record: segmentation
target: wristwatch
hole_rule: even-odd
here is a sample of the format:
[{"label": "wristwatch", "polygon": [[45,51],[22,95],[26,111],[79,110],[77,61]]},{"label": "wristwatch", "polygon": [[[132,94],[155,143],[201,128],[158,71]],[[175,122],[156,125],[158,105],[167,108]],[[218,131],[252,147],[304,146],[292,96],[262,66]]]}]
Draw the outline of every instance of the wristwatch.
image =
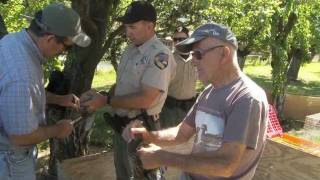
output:
[{"label": "wristwatch", "polygon": [[104,91],[99,91],[100,94],[107,97],[106,104],[109,105],[110,105],[111,101],[111,97],[108,92]]},{"label": "wristwatch", "polygon": [[108,95],[107,98],[107,105],[111,105],[111,102],[112,96]]}]

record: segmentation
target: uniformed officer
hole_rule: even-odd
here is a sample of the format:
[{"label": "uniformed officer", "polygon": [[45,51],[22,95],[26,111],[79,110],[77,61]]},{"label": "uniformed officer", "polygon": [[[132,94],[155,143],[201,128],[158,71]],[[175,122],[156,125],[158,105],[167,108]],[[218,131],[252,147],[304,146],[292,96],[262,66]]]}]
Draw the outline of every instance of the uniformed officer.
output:
[{"label": "uniformed officer", "polygon": [[[125,50],[121,58],[117,73],[117,77],[116,84],[114,88],[114,96],[98,93],[91,91],[84,93],[81,98],[82,105],[93,111],[98,108],[110,104],[114,109],[115,114],[114,121],[123,125],[125,121],[127,122],[145,112],[153,121],[155,128],[160,128],[158,118],[164,103],[167,96],[169,83],[174,78],[176,64],[170,51],[155,35],[156,15],[155,9],[150,3],[141,1],[135,1],[128,6],[124,16],[118,19],[124,24],[126,35],[130,42],[128,46]],[[114,161],[116,169],[116,175],[118,180],[127,180],[132,179],[134,167],[128,163],[127,143],[121,135],[121,130],[117,131],[114,136]],[[154,179],[162,179],[161,174]],[[89,95],[92,100],[85,101]]]},{"label": "uniformed officer", "polygon": [[[196,85],[197,75],[195,66],[191,62],[192,57],[191,57],[189,52],[185,53],[181,52],[174,48],[173,54],[177,65],[175,78],[171,82],[169,86],[168,96],[165,103],[164,107],[160,115],[161,123],[161,128],[173,127],[180,123],[185,116],[188,111],[192,106],[195,100],[196,96]],[[172,37],[174,47],[178,43],[188,38],[189,36],[189,31],[185,26],[181,26],[176,28]]]}]

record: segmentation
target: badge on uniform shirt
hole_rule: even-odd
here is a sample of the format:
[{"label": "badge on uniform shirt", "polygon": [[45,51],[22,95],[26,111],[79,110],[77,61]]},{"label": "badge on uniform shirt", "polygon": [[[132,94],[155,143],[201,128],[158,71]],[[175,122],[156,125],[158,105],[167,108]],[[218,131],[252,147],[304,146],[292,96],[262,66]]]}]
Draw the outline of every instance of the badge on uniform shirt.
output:
[{"label": "badge on uniform shirt", "polygon": [[166,68],[168,65],[168,54],[166,54],[162,52],[162,53],[157,54],[155,57],[154,62],[157,67],[162,70]]},{"label": "badge on uniform shirt", "polygon": [[149,59],[145,56],[140,60],[140,64],[147,64],[147,59]]}]

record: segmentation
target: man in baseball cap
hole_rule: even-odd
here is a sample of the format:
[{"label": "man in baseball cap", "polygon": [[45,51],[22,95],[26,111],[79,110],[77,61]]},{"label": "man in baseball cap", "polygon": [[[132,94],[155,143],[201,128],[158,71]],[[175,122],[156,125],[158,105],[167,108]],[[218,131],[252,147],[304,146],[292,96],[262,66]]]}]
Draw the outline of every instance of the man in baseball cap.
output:
[{"label": "man in baseball cap", "polygon": [[208,86],[200,94],[195,103],[181,123],[175,127],[158,131],[150,132],[143,128],[131,128],[131,134],[142,136],[145,142],[153,143],[160,146],[166,144],[178,144],[186,142],[191,138],[195,136],[192,152],[186,155],[166,151],[158,147],[143,148],[138,151],[143,164],[146,169],[162,166],[174,167],[183,170],[180,180],[206,180],[235,179],[248,180],[252,179],[266,143],[266,134],[268,106],[266,95],[263,89],[241,72],[237,60],[237,42],[233,33],[225,26],[215,23],[209,23],[201,26],[195,30],[191,37],[176,45],[177,50],[184,52],[191,52],[192,56],[192,63],[196,66],[199,79]]},{"label": "man in baseball cap", "polygon": [[0,75],[1,73],[0,90],[0,180],[15,180],[22,179],[35,180],[36,154],[36,144],[51,138],[66,138],[73,130],[73,126],[70,120],[64,119],[53,125],[46,125],[46,104],[55,104],[60,106],[71,107],[76,109],[80,109],[79,98],[72,94],[64,95],[56,95],[45,91],[44,84],[44,75],[42,66],[49,58],[60,54],[75,44],[82,47],[86,47],[90,44],[91,40],[81,29],[80,17],[75,11],[61,4],[51,4],[36,13],[28,28],[15,33],[11,33],[3,37],[0,42]]},{"label": "man in baseball cap", "polygon": [[192,48],[192,45],[204,39],[209,37],[216,38],[223,41],[228,43],[234,47],[236,50],[238,47],[237,39],[231,30],[227,27],[223,25],[215,23],[208,23],[197,28],[191,36],[187,39],[177,44],[177,48],[182,52],[190,52]]},{"label": "man in baseball cap", "polygon": [[35,20],[36,24],[44,31],[61,37],[66,37],[71,39],[73,43],[81,47],[85,47],[89,45],[91,41],[90,37],[88,36],[82,31],[81,26],[80,17],[78,13],[72,9],[67,7],[60,3],[57,3],[49,5],[42,10],[42,16],[41,18],[37,18],[36,16]]}]

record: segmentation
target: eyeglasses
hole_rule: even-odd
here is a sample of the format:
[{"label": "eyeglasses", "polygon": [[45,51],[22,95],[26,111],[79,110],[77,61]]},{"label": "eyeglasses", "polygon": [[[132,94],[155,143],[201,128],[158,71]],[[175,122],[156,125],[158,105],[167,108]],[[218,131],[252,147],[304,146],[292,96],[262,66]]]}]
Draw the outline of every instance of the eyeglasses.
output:
[{"label": "eyeglasses", "polygon": [[196,49],[192,51],[191,50],[191,55],[198,60],[201,60],[206,53],[217,48],[224,47],[223,45],[217,45],[219,46],[214,46],[210,48],[204,50],[202,49]]},{"label": "eyeglasses", "polygon": [[69,51],[72,47],[73,45],[66,44],[63,40],[61,43],[63,44],[65,51]]},{"label": "eyeglasses", "polygon": [[72,47],[74,45],[66,44],[65,41],[66,38],[65,37],[55,36],[55,38],[57,42],[62,44],[64,46],[64,50],[67,51],[69,51]]},{"label": "eyeglasses", "polygon": [[174,36],[173,41],[178,42],[182,41],[188,38],[180,37],[175,37]]}]

